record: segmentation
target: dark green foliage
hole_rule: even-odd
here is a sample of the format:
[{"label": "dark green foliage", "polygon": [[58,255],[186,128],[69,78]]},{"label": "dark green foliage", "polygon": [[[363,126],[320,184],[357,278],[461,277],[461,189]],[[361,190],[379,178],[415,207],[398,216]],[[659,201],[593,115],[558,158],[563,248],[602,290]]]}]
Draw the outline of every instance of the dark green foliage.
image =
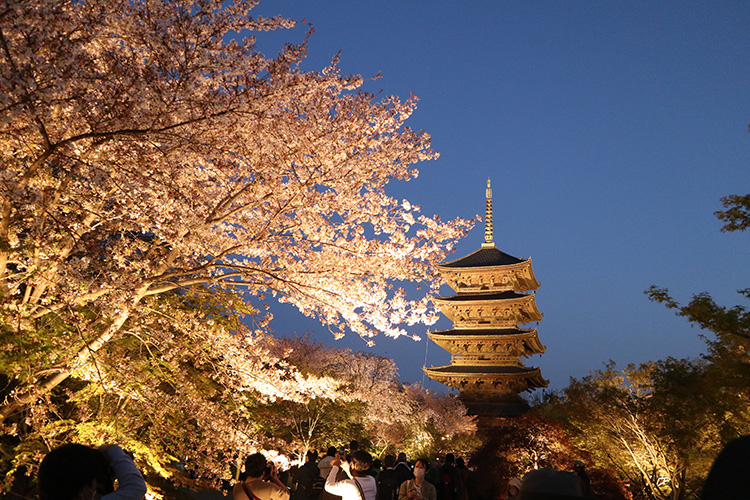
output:
[{"label": "dark green foliage", "polygon": [[[667,289],[653,286],[645,292],[649,297],[653,301],[665,304],[668,308],[677,310],[676,315],[683,317],[705,329],[715,333],[720,338],[736,336],[746,339],[750,339],[750,313],[744,305],[737,305],[730,308],[718,305],[707,292],[695,294],[692,299],[687,305],[683,306],[673,299]],[[725,223],[721,230],[725,232],[744,231],[750,227],[750,194],[742,196],[732,195],[725,197],[721,200],[725,210],[715,212],[716,217]],[[750,299],[750,288],[737,291],[746,299]]]},{"label": "dark green foliage", "polygon": [[[677,310],[676,315],[687,319],[705,329],[713,332],[718,336],[737,336],[750,340],[750,314],[745,306],[739,305],[729,308],[716,304],[709,294],[705,292],[694,295],[692,300],[686,305],[682,306],[671,297],[666,289],[652,286],[646,292],[651,300],[657,302],[665,304],[668,308]],[[744,289],[737,292],[746,298],[750,298],[750,289]]]},{"label": "dark green foliage", "polygon": [[720,230],[724,232],[743,231],[750,227],[750,194],[742,196],[738,195],[730,195],[722,198],[721,200],[726,210],[714,212],[718,219],[726,223]]}]

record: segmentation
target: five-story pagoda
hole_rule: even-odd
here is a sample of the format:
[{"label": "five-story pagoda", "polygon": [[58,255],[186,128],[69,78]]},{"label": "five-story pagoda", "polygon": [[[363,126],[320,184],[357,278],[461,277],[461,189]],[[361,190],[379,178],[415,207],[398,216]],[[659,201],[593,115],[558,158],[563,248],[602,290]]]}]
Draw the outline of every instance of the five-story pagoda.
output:
[{"label": "five-story pagoda", "polygon": [[480,415],[509,416],[519,415],[528,409],[528,405],[519,394],[525,391],[548,386],[538,368],[526,367],[519,358],[543,353],[545,348],[539,341],[536,329],[520,329],[519,325],[541,320],[542,316],[536,306],[534,292],[539,286],[532,269],[531,259],[519,259],[497,249],[493,241],[492,197],[489,179],[486,194],[485,240],[480,249],[464,257],[438,265],[439,272],[455,292],[453,296],[432,298],[442,311],[455,325],[452,330],[428,332],[429,338],[452,354],[451,365],[436,367],[424,367],[424,372],[432,379],[459,390],[461,398],[471,413]]}]

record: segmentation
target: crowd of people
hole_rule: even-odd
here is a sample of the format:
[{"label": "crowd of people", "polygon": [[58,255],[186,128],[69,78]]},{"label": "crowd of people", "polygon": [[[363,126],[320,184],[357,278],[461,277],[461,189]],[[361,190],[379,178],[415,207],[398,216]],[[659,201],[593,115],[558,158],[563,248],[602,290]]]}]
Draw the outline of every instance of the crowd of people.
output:
[{"label": "crowd of people", "polygon": [[[316,451],[306,453],[304,463],[283,473],[261,453],[251,454],[245,461],[243,474],[230,492],[234,500],[469,500],[472,474],[461,459],[448,452],[441,461],[418,458],[410,462],[405,454],[386,455],[381,463],[352,441],[348,451],[330,446],[320,461]],[[142,500],[147,492],[146,483],[129,455],[116,445],[93,448],[79,444],[67,444],[49,452],[40,465],[38,478],[39,500]],[[511,478],[504,490],[494,495],[494,500],[558,500],[592,497],[588,478],[583,461],[574,461],[570,472],[544,467],[534,469],[520,478]],[[750,471],[750,435],[729,443],[716,460],[704,486],[702,499],[738,500],[746,497],[746,479]]]},{"label": "crowd of people", "polygon": [[[445,457],[442,465],[424,458],[408,461],[405,453],[385,456],[382,461],[359,449],[358,442],[352,441],[347,452],[342,448],[330,447],[318,462],[316,452],[308,452],[304,465],[289,471],[287,484],[295,500],[468,500],[467,485],[470,473],[462,458],[457,459],[449,452]],[[235,500],[254,500],[243,497],[235,496]]]}]

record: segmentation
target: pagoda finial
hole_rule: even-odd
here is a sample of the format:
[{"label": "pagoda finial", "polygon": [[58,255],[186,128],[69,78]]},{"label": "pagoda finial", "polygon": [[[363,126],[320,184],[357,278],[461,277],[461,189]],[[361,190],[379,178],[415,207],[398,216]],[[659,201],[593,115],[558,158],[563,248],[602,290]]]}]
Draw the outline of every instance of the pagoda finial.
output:
[{"label": "pagoda finial", "polygon": [[485,226],[485,241],[482,245],[482,248],[494,248],[495,246],[493,240],[493,227],[492,204],[492,193],[490,180],[488,177],[486,192],[486,203]]}]

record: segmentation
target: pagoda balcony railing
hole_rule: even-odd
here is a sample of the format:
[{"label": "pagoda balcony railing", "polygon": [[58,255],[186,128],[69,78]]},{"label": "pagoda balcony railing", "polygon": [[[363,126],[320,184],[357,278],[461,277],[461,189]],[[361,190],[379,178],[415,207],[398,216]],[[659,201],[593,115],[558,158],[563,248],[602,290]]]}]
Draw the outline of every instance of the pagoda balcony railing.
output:
[{"label": "pagoda balcony railing", "polygon": [[465,366],[511,366],[524,367],[525,365],[520,361],[518,356],[508,355],[495,355],[491,356],[481,355],[453,355],[451,358],[451,364]]}]

